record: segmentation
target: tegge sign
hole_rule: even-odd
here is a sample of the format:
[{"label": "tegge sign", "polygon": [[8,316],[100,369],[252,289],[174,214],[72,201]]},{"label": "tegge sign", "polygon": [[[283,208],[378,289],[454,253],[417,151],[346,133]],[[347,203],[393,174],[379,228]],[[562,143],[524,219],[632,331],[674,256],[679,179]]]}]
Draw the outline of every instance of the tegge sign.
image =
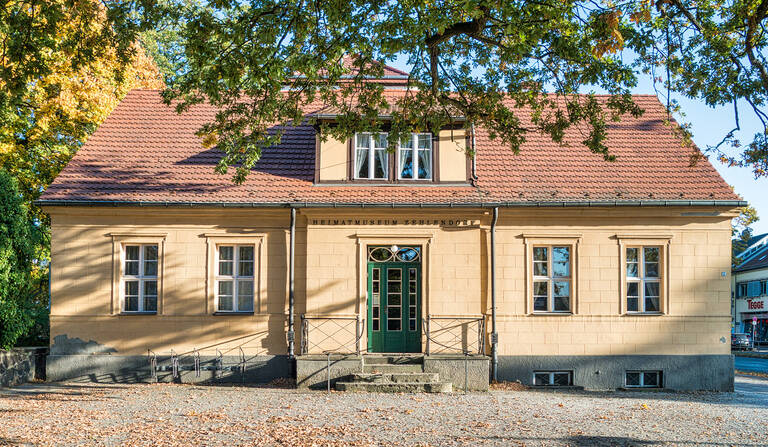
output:
[{"label": "tegge sign", "polygon": [[737,301],[738,311],[743,312],[763,312],[768,310],[768,296],[765,296],[757,298],[745,298]]},{"label": "tegge sign", "polygon": [[408,225],[412,226],[416,225],[421,226],[429,225],[455,227],[476,227],[480,225],[479,219],[455,219],[451,218],[447,219],[423,218],[401,219],[396,219],[386,218],[382,219],[368,218],[341,218],[319,219],[313,218],[308,220],[310,225],[337,226],[368,226],[372,225],[383,226]]}]

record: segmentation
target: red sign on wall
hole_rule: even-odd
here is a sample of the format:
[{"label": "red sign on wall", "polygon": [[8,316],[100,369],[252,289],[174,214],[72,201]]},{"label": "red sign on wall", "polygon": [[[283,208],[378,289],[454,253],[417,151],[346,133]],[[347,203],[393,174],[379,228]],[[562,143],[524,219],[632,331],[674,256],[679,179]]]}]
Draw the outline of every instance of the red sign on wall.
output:
[{"label": "red sign on wall", "polygon": [[750,310],[759,310],[766,309],[764,300],[757,300],[747,299],[747,308]]}]

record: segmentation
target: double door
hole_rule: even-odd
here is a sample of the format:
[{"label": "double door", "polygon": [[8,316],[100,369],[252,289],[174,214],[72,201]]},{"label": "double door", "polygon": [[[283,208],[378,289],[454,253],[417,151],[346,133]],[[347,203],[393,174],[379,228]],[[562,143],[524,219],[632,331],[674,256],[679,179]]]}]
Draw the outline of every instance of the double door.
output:
[{"label": "double door", "polygon": [[421,272],[420,263],[410,262],[368,262],[368,313],[367,318],[368,352],[405,353],[421,352]]}]

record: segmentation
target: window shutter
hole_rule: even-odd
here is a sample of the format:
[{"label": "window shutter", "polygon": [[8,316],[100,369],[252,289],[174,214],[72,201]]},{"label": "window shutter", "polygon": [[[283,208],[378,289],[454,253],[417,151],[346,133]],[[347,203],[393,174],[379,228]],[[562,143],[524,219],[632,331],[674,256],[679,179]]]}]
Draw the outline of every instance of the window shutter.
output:
[{"label": "window shutter", "polygon": [[750,297],[756,297],[760,295],[760,282],[758,281],[750,281],[748,284],[747,296]]}]

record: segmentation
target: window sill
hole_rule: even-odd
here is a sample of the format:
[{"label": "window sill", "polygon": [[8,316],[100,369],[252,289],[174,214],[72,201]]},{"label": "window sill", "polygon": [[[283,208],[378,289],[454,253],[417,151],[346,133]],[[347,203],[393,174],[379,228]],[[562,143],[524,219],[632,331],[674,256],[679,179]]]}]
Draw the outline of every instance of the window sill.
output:
[{"label": "window sill", "polygon": [[660,387],[628,387],[627,386],[623,387],[617,388],[618,391],[629,392],[664,392],[666,388]]},{"label": "window sill", "polygon": [[570,311],[557,311],[551,312],[539,311],[535,311],[531,313],[528,315],[535,316],[570,316],[574,315],[574,313]]},{"label": "window sill", "polygon": [[662,312],[627,312],[623,315],[626,316],[662,316],[666,314]]},{"label": "window sill", "polygon": [[213,313],[214,316],[251,316],[255,314],[254,311],[241,312],[239,311],[236,312],[232,311],[218,311]]},{"label": "window sill", "polygon": [[117,314],[120,316],[125,316],[144,315],[157,315],[156,311],[136,312],[124,311]]}]

